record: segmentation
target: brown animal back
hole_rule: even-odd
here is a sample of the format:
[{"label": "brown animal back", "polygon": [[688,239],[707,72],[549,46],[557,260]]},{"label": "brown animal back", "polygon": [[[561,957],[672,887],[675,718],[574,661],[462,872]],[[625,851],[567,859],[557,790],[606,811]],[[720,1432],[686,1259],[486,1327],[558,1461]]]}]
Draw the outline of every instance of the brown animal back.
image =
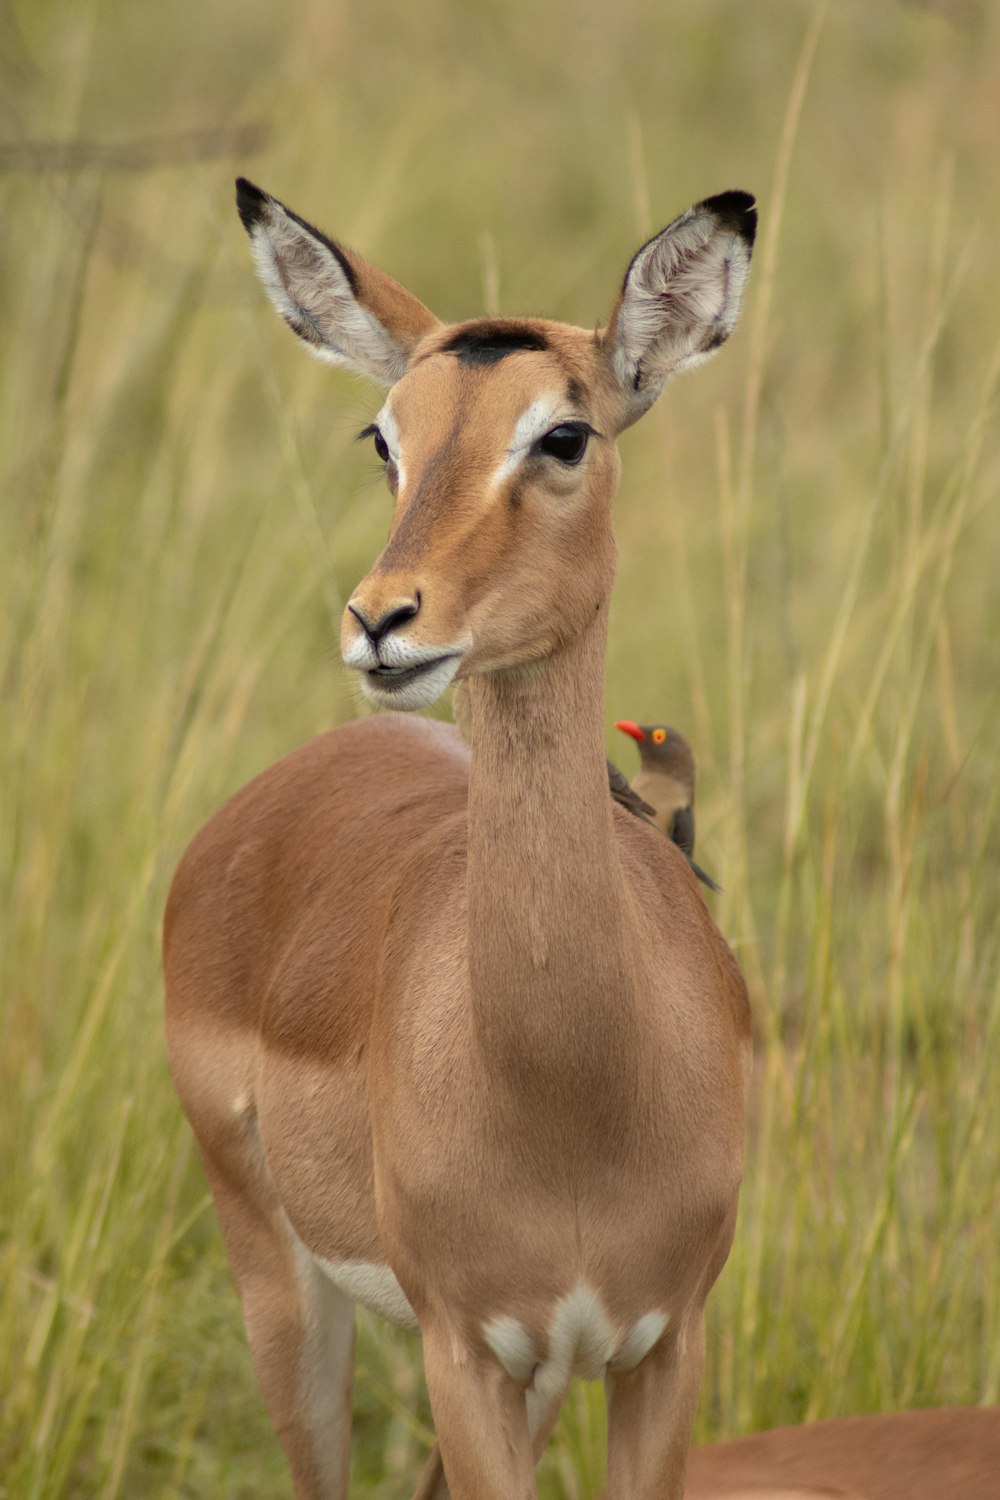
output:
[{"label": "brown animal back", "polygon": [[729,1442],[694,1450],[690,1455],[685,1500],[727,1500],[801,1490],[808,1494],[861,1497],[865,1500],[1000,1500],[1000,1408],[941,1408],[930,1410],[860,1416],[770,1430]]}]

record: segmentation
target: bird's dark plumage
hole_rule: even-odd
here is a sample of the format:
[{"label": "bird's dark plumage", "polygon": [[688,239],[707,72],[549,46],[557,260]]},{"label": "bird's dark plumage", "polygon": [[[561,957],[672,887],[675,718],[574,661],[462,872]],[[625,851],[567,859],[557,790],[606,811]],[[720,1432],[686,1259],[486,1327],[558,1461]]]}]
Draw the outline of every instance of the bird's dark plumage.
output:
[{"label": "bird's dark plumage", "polygon": [[655,816],[656,809],[635,792],[620,769],[608,757],[607,762],[609,787],[613,799],[631,813],[648,821]]}]

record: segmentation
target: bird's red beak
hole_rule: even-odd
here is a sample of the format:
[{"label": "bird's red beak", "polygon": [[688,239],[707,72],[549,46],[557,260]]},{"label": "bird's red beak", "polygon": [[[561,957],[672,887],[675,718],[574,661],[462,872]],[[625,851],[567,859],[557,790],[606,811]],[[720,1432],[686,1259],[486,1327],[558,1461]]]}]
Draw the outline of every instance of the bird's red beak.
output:
[{"label": "bird's red beak", "polygon": [[640,743],[645,741],[646,737],[640,727],[634,722],[626,720],[616,721],[614,727],[633,738]]}]

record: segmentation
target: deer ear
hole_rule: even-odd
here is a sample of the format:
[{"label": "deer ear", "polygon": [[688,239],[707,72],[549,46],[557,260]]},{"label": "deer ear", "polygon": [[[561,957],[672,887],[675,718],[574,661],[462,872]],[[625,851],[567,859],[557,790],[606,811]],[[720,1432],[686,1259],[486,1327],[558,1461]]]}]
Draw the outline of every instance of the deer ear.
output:
[{"label": "deer ear", "polygon": [[746,192],[732,191],[699,202],[638,250],[627,271],[617,305],[601,340],[625,399],[624,428],[648,410],[670,375],[693,367],[710,357],[725,341],[737,323],[748,274],[757,221],[755,200]]},{"label": "deer ear", "polygon": [[437,318],[417,299],[381,270],[332,240],[248,180],[239,177],[235,186],[238,213],[249,235],[257,270],[267,294],[281,316],[319,358],[351,369],[387,386],[395,383],[406,370],[414,347],[426,334],[441,326]]}]

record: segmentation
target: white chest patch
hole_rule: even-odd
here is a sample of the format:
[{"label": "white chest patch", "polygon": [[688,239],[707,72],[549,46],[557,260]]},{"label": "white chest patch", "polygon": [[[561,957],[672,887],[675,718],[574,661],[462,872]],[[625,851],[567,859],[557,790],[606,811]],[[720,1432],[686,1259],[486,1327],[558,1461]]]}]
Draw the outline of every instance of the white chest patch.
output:
[{"label": "white chest patch", "polygon": [[397,1326],[410,1330],[417,1330],[417,1319],[395,1275],[388,1266],[360,1261],[334,1262],[318,1256],[312,1257],[328,1278],[336,1284],[348,1297]]},{"label": "white chest patch", "polygon": [[667,1326],[668,1316],[660,1311],[647,1312],[628,1328],[613,1326],[596,1292],[581,1284],[556,1304],[547,1333],[547,1347],[543,1347],[515,1318],[499,1317],[484,1326],[483,1333],[488,1344],[512,1380],[529,1381],[540,1409],[561,1399],[573,1376],[596,1380],[607,1374],[633,1370],[657,1343]]}]

